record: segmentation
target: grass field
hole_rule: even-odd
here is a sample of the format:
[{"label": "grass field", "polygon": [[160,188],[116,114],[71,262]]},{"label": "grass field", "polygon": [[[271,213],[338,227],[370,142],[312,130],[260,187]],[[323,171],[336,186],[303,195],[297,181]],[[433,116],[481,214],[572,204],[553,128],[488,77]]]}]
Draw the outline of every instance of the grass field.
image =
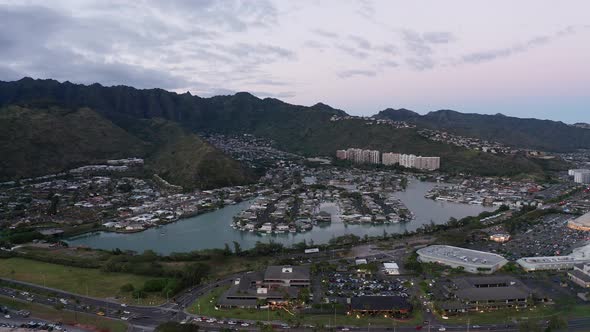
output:
[{"label": "grass field", "polygon": [[[131,303],[137,303],[136,299],[127,298],[128,295],[120,292],[121,286],[128,283],[133,284],[137,288],[141,288],[146,280],[154,278],[122,273],[113,273],[103,272],[97,269],[78,268],[42,262],[19,258],[9,258],[7,259],[0,259],[0,277],[3,277],[67,291],[78,294],[101,298],[119,297],[121,301]],[[145,299],[141,299],[139,303],[147,305],[154,304],[160,304],[165,300],[158,296],[151,296]]]},{"label": "grass field", "polygon": [[258,270],[266,267],[270,261],[269,257],[249,257],[247,258],[235,256],[216,256],[216,258],[203,262],[211,267],[211,271],[210,272],[212,277],[220,277],[239,272],[245,271]]},{"label": "grass field", "polygon": [[220,318],[228,318],[248,320],[269,321],[280,321],[292,324],[297,322],[303,324],[312,324],[318,326],[334,325],[339,326],[343,325],[350,326],[369,326],[369,324],[376,326],[412,326],[421,324],[422,320],[422,316],[421,312],[416,312],[410,321],[396,321],[383,317],[358,317],[339,314],[335,315],[331,314],[307,315],[292,315],[284,311],[278,310],[267,310],[245,309],[233,308],[235,309],[215,309],[215,304],[218,298],[228,287],[220,287],[201,297],[194,303],[190,307],[188,312],[199,315]]},{"label": "grass field", "polygon": [[472,324],[483,324],[506,323],[515,320],[519,321],[528,319],[539,320],[544,320],[548,319],[552,316],[557,316],[565,318],[583,318],[590,317],[590,305],[574,305],[566,307],[561,307],[554,305],[549,305],[547,306],[538,306],[534,308],[522,309],[518,311],[507,309],[481,313],[471,313],[468,315],[464,315],[455,317],[451,316],[446,322],[453,324],[466,324],[468,321]]},{"label": "grass field", "polygon": [[100,330],[105,330],[113,332],[125,332],[127,329],[127,324],[121,321],[113,320],[92,315],[60,310],[45,306],[36,304],[17,301],[13,299],[0,296],[0,304],[19,310],[22,309],[30,311],[33,317],[50,321],[61,322],[70,325],[80,324],[86,326],[93,326]]}]

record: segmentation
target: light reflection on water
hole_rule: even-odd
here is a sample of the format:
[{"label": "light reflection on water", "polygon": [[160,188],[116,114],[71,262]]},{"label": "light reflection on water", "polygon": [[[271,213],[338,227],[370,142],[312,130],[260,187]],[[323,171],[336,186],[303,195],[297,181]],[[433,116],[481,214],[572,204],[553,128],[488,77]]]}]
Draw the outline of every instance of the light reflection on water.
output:
[{"label": "light reflection on water", "polygon": [[[385,225],[349,224],[344,224],[337,218],[333,218],[332,223],[324,226],[314,226],[313,230],[305,233],[291,233],[267,235],[238,231],[230,227],[233,216],[250,206],[251,201],[247,201],[212,212],[181,220],[158,228],[154,228],[138,233],[127,234],[100,232],[77,237],[68,241],[71,245],[85,245],[93,248],[108,249],[119,248],[123,250],[134,250],[140,252],[150,249],[162,254],[212,248],[223,248],[226,242],[231,245],[234,240],[239,243],[244,250],[253,247],[257,241],[267,242],[271,240],[288,246],[304,240],[318,244],[325,243],[335,237],[348,234],[376,236],[383,234],[384,230],[389,234],[415,230],[421,226],[432,222],[439,224],[448,221],[450,217],[461,218],[493,209],[477,205],[469,205],[435,201],[424,198],[424,194],[437,184],[415,180],[410,182],[406,191],[395,194],[415,214],[415,218],[412,222]],[[320,207],[328,212],[332,212],[338,209],[337,205],[332,203],[325,203]]]}]

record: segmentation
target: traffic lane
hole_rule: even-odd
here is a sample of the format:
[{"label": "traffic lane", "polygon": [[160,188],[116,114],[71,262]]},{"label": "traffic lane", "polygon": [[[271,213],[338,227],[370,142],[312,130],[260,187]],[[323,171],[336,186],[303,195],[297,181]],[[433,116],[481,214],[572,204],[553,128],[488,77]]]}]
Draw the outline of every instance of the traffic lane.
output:
[{"label": "traffic lane", "polygon": [[147,317],[147,319],[137,319],[141,322],[156,326],[163,322],[168,321],[170,317],[170,312],[162,310],[156,307],[152,308],[146,307],[135,308],[123,307],[118,308],[116,307],[109,308],[105,307],[90,307],[88,302],[80,301],[77,303],[73,301],[69,301],[65,305],[56,298],[49,298],[43,295],[33,294],[23,295],[19,292],[10,289],[0,288],[0,295],[7,296],[25,302],[28,296],[34,296],[34,301],[31,302],[52,307],[59,303],[63,306],[63,309],[71,311],[95,315],[100,311],[105,314],[104,316],[109,318],[123,320],[122,318],[126,316],[128,322],[132,322],[135,317]]},{"label": "traffic lane", "polygon": [[[31,322],[39,323],[43,323],[46,325],[53,324],[57,323],[55,322],[39,319],[34,317],[25,318],[21,317],[13,317],[11,314],[11,318],[5,318],[3,314],[0,318],[0,324],[17,325],[15,326],[18,328],[23,324],[27,324]],[[83,332],[94,331],[90,329],[83,329],[79,327],[74,326],[65,324],[61,324],[61,328],[68,331],[77,332]],[[40,331],[45,331],[40,329],[29,329],[33,331],[37,330]],[[4,328],[0,325],[0,331]],[[58,331],[55,328],[54,331]]]}]

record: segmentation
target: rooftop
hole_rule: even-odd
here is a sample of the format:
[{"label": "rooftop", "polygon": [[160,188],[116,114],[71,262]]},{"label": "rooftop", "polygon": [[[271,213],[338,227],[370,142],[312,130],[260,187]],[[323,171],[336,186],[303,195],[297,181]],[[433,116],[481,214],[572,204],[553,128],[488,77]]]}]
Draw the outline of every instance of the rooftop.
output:
[{"label": "rooftop", "polygon": [[590,275],[586,274],[579,270],[573,270],[568,272],[569,275],[576,277],[576,278],[581,280],[586,283],[590,283]]},{"label": "rooftop", "polygon": [[264,274],[264,280],[310,280],[310,268],[305,266],[268,266]]},{"label": "rooftop", "polygon": [[399,268],[397,263],[393,262],[385,262],[387,263],[383,263],[385,269],[397,269]]},{"label": "rooftop", "polygon": [[531,295],[532,291],[519,280],[509,276],[493,276],[489,277],[469,277],[457,278],[453,280],[458,290],[454,293],[459,299],[471,301],[489,301],[487,300],[501,301],[515,299],[525,299]]},{"label": "rooftop", "polygon": [[590,212],[587,213],[575,219],[570,220],[568,224],[571,226],[576,226],[582,228],[589,228],[590,230]]},{"label": "rooftop", "polygon": [[499,255],[492,253],[457,247],[444,245],[432,245],[418,250],[417,254],[437,258],[455,261],[462,264],[485,265],[495,265],[504,261],[505,261],[505,258]]},{"label": "rooftop", "polygon": [[400,311],[406,310],[408,311],[412,309],[411,305],[405,298],[398,296],[361,296],[351,298],[351,306],[352,310],[369,311],[388,311],[395,310],[393,311],[402,310]]}]

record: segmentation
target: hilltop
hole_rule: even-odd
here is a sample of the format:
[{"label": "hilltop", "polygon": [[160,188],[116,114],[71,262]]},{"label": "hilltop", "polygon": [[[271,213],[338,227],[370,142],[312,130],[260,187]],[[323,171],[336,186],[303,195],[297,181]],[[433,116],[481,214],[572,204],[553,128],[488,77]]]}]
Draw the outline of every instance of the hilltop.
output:
[{"label": "hilltop", "polygon": [[590,131],[558,121],[527,119],[512,117],[501,114],[490,115],[463,113],[451,110],[441,110],[422,115],[405,109],[399,110],[386,109],[374,116],[380,119],[403,120],[427,128],[447,131],[458,135],[496,141],[511,146],[557,152],[566,152],[578,149],[586,149],[590,147]]}]

